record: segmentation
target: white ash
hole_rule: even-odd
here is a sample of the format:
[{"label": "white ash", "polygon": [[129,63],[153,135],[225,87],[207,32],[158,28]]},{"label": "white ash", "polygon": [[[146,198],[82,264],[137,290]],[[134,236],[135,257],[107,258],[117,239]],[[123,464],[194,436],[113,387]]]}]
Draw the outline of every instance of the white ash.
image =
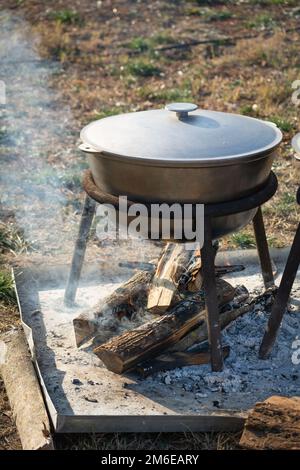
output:
[{"label": "white ash", "polygon": [[[259,348],[267,322],[271,301],[268,297],[266,301],[254,306],[250,312],[237,319],[223,331],[223,344],[230,345],[230,355],[225,361],[225,366],[223,372],[211,372],[210,365],[185,367],[166,372],[160,372],[146,380],[168,384],[181,385],[184,391],[195,392],[195,399],[203,398],[212,392],[218,392],[226,395],[235,392],[254,393],[257,400],[264,399],[266,395],[275,393],[279,394],[294,395],[299,394],[300,376],[300,365],[293,364],[292,359],[293,350],[292,345],[298,335],[300,337],[300,318],[299,307],[293,305],[286,313],[270,358],[266,360],[259,360],[258,355]],[[296,298],[299,298],[300,290],[298,287],[294,292]],[[256,295],[262,292],[256,289],[251,295]]]},{"label": "white ash", "polygon": [[[260,361],[257,357],[258,348],[266,325],[267,317],[264,304],[258,306],[254,311],[235,321],[223,332],[224,340],[231,348],[230,356],[225,360],[225,370],[220,373],[211,373],[209,365],[188,367],[158,374],[144,379],[133,373],[119,375],[108,371],[100,360],[93,352],[93,344],[88,344],[78,349],[76,346],[72,320],[89,307],[91,308],[133,274],[122,270],[108,258],[109,262],[101,265],[101,270],[91,271],[98,273],[98,277],[89,285],[90,273],[83,274],[82,284],[77,293],[77,304],[73,310],[63,306],[63,288],[57,288],[51,282],[55,273],[48,273],[50,279],[37,291],[39,303],[34,295],[28,297],[29,292],[25,285],[20,291],[20,299],[24,320],[33,330],[36,356],[47,391],[59,416],[98,416],[101,421],[104,415],[125,416],[174,414],[197,416],[206,413],[214,412],[218,409],[244,412],[253,407],[255,403],[275,394],[290,396],[299,395],[299,384],[300,365],[294,365],[291,360],[294,350],[292,344],[296,337],[300,337],[299,324],[300,277],[296,279],[292,297],[292,306],[284,321],[270,360]],[[225,278],[234,286],[244,284],[252,296],[256,296],[262,292],[262,280],[256,257],[254,261],[248,263],[244,272],[231,274]],[[277,265],[278,273],[282,272],[283,265]],[[227,262],[236,263],[232,255]],[[275,282],[280,280],[279,274]]]}]

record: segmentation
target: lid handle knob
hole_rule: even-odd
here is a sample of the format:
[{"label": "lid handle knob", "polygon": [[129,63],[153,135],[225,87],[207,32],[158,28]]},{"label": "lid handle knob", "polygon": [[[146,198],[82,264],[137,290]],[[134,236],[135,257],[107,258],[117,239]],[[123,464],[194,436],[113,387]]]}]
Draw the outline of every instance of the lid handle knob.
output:
[{"label": "lid handle knob", "polygon": [[187,117],[189,112],[195,111],[198,107],[196,104],[188,103],[181,103],[177,102],[179,103],[172,103],[165,105],[165,109],[172,112],[175,112],[178,118],[179,119],[183,119]]}]

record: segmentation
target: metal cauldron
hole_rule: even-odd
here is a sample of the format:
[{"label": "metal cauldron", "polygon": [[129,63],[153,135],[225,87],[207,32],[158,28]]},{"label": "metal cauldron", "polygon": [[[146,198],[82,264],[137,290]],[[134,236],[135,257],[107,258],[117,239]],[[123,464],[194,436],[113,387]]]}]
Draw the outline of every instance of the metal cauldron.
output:
[{"label": "metal cauldron", "polygon": [[[105,118],[91,123],[80,132],[83,143],[80,147],[88,156],[89,163],[96,185],[108,193],[116,195],[125,195],[132,200],[142,202],[217,203],[239,199],[253,193],[262,187],[267,180],[282,137],[280,130],[272,123],[240,115],[206,110],[198,110],[196,105],[188,103],[174,103],[163,109],[122,114]],[[254,218],[256,209],[242,213],[216,218],[213,223],[213,233],[216,238],[240,229]]]}]

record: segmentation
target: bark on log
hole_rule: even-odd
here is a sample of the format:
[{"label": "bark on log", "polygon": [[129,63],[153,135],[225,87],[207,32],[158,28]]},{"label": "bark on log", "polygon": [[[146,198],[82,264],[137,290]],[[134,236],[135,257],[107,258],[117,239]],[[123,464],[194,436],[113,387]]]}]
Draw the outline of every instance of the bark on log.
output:
[{"label": "bark on log", "polygon": [[51,450],[54,448],[52,438],[50,432],[50,425],[42,394],[25,338],[24,333],[20,330],[14,330],[10,332],[2,335],[0,339],[0,372],[3,379],[21,442],[24,450]]},{"label": "bark on log", "polygon": [[[132,368],[139,363],[159,354],[159,353],[175,344],[191,330],[199,325],[206,323],[205,300],[202,292],[196,294],[189,299],[183,301],[178,304],[168,313],[151,322],[149,322],[137,328],[124,333],[112,339],[108,342],[94,349],[95,354],[102,360],[107,368],[112,371],[120,374],[127,370]],[[218,299],[220,304],[224,304],[233,299],[235,290],[232,286],[223,280],[217,280]]]},{"label": "bark on log", "polygon": [[[189,267],[185,276],[185,280],[184,278],[181,282],[182,289],[186,289],[190,292],[197,292],[202,288],[203,284],[202,267],[201,263],[201,259],[199,256]],[[246,268],[242,265],[229,265],[227,266],[215,266],[215,274],[220,277],[230,273],[239,272],[244,270]]]},{"label": "bark on log", "polygon": [[294,397],[290,398],[274,396],[261,403],[257,403],[254,408],[250,413],[246,421],[243,433],[240,441],[240,445],[245,448],[253,450],[300,450],[300,397]]},{"label": "bark on log", "polygon": [[[107,297],[99,302],[94,308],[80,314],[73,322],[76,343],[78,347],[95,335],[99,335],[99,341],[106,341],[116,334],[117,325],[120,319],[125,316],[130,318],[135,311],[146,306],[148,293],[154,270],[154,265],[152,271],[140,271],[135,274],[126,282]],[[109,317],[107,325],[101,325],[101,319],[105,316]]]},{"label": "bark on log", "polygon": [[[191,292],[196,292],[202,289],[203,282],[202,271],[202,263],[200,250],[197,250],[194,255],[186,271],[183,275],[179,281],[180,286],[182,290],[187,290]],[[216,257],[219,246],[219,244],[216,240],[213,244],[214,254],[214,258]]]},{"label": "bark on log", "polygon": [[[167,350],[171,352],[174,351],[185,351],[196,343],[200,343],[208,339],[208,333],[206,321],[203,321],[199,326],[186,335],[177,343]],[[227,327],[230,323],[250,310],[250,304],[243,305],[244,306],[221,313],[219,319],[220,326],[221,330]],[[203,313],[205,316],[205,311]]]},{"label": "bark on log", "polygon": [[[162,355],[150,361],[146,361],[138,365],[135,370],[144,378],[145,378],[152,374],[160,371],[169,370],[179,367],[208,364],[211,360],[211,356],[209,351],[200,351],[198,352],[176,352]],[[225,346],[222,348],[223,354],[223,358],[228,357],[230,350],[229,346]]]},{"label": "bark on log", "polygon": [[190,260],[193,255],[193,251],[186,249],[184,244],[178,244],[168,243],[165,248],[157,266],[149,293],[147,305],[147,309],[152,312],[158,314],[164,313],[170,306],[174,295],[177,289],[178,283],[182,275],[187,269]]}]

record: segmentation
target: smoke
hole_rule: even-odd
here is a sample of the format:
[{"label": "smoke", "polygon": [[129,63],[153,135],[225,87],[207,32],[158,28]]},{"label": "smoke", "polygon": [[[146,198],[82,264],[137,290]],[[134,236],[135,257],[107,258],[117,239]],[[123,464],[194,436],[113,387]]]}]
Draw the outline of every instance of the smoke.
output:
[{"label": "smoke", "polygon": [[60,71],[60,65],[41,59],[38,53],[38,37],[32,34],[30,27],[26,21],[7,12],[0,12],[0,81],[5,84],[5,104],[0,106],[0,206],[14,211],[17,223],[31,242],[38,240],[39,252],[58,251],[69,237],[70,224],[64,222],[74,214],[71,200],[75,201],[68,189],[68,178],[72,178],[73,172],[69,170],[72,163],[72,156],[78,158],[75,150],[78,131],[74,132],[75,126],[71,111],[66,105],[62,106],[59,92],[51,88],[51,77]]},{"label": "smoke", "polygon": [[[38,53],[39,37],[32,33],[32,28],[25,20],[5,12],[0,13],[0,82],[5,83],[6,95],[6,104],[0,106],[0,208],[14,210],[17,226],[22,229],[26,238],[43,255],[71,254],[78,230],[79,216],[82,206],[78,195],[82,194],[80,182],[85,161],[85,157],[77,148],[80,126],[74,119],[70,108],[64,103],[62,93],[50,84],[55,74],[64,73],[61,64],[42,59]],[[154,245],[143,240],[129,240],[122,244],[122,253],[115,249],[115,244],[101,242],[100,257],[108,257],[117,261],[121,259],[129,260],[137,258],[141,261],[147,261],[152,255]],[[93,245],[93,258],[97,251]],[[121,242],[116,242],[119,249]],[[158,247],[153,252],[157,253]]]}]

